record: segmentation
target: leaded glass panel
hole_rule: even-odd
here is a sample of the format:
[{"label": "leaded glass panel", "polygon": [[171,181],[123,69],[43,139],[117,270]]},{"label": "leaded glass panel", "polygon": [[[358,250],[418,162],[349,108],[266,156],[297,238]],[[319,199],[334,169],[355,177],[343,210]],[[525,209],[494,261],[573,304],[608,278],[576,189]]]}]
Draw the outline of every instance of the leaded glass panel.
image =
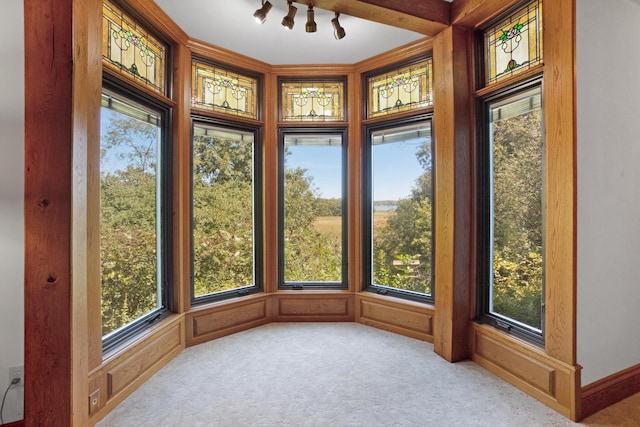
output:
[{"label": "leaded glass panel", "polygon": [[484,36],[486,71],[486,83],[491,84],[501,79],[526,70],[542,62],[542,6],[540,1],[538,0],[519,10],[488,30],[484,31]]},{"label": "leaded glass panel", "polygon": [[103,39],[102,46],[103,64],[113,70],[160,93],[165,94],[166,82],[165,70],[167,46],[150,33],[150,32],[112,3],[105,0],[103,4]]},{"label": "leaded glass panel", "polygon": [[345,121],[345,109],[344,82],[340,81],[294,81],[290,82],[281,82],[281,121],[296,121],[300,122],[317,121]]},{"label": "leaded glass panel", "polygon": [[368,98],[368,117],[371,118],[426,107],[433,105],[432,76],[432,58],[373,76],[367,78]]},{"label": "leaded glass panel", "polygon": [[192,106],[231,115],[257,119],[257,103],[258,79],[212,65],[207,64],[197,61],[192,61],[192,77],[193,87]]}]

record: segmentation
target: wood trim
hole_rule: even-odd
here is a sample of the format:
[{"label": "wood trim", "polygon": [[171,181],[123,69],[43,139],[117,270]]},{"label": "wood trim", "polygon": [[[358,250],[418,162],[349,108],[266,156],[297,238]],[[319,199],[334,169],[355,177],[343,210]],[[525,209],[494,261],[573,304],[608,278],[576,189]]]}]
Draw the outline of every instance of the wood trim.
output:
[{"label": "wood trim", "polygon": [[543,64],[538,64],[525,71],[519,72],[514,75],[502,78],[496,82],[478,89],[475,93],[476,97],[483,97],[487,95],[501,90],[520,81],[523,81],[537,76],[543,74],[544,67]]},{"label": "wood trim", "polygon": [[183,324],[178,324],[155,337],[147,344],[138,351],[132,354],[120,363],[107,370],[107,399],[111,398],[122,391],[164,357],[170,353],[179,353],[182,349],[184,345],[184,341]]},{"label": "wood trim", "polygon": [[348,15],[413,31],[423,34],[433,36],[446,28],[449,24],[449,4],[438,0],[422,0],[418,2],[409,2],[398,0],[296,0],[297,3],[307,5],[311,4],[321,9],[339,12]]},{"label": "wood trim", "polygon": [[172,311],[182,313],[189,310],[191,302],[191,237],[192,233],[191,218],[191,173],[190,169],[191,155],[191,117],[190,113],[191,93],[191,51],[183,45],[178,45],[174,53],[174,98],[176,102],[175,112],[173,116],[173,162],[172,166],[173,186],[173,209],[175,213],[173,217],[173,252]]},{"label": "wood trim", "polygon": [[423,55],[433,50],[433,38],[423,38],[392,50],[377,55],[354,64],[354,69],[360,73],[364,73],[405,61],[408,59],[422,55]]},{"label": "wood trim", "polygon": [[96,423],[185,348],[185,320],[183,315],[173,315],[149,331],[142,337],[111,354],[102,365],[90,372],[89,377],[89,395],[98,398],[97,408],[93,408],[90,401],[89,406],[83,406],[83,411],[93,413],[87,425],[92,425]]},{"label": "wood trim", "polygon": [[[86,192],[84,205],[79,200],[73,214],[73,223],[77,226],[81,224],[80,218],[86,218],[86,223],[77,228],[78,232],[86,234],[87,248],[77,248],[83,255],[73,263],[86,269],[86,282],[81,285],[86,293],[87,303],[87,329],[85,333],[81,328],[73,332],[73,337],[87,337],[86,343],[74,338],[75,342],[88,346],[88,369],[91,370],[100,365],[102,359],[101,275],[100,256],[100,174],[99,170],[100,160],[100,97],[102,86],[101,72],[102,64],[102,42],[101,25],[93,26],[92,22],[102,22],[102,1],[93,1],[85,2],[86,10],[74,10],[75,19],[80,19],[90,23],[86,49],[86,53],[79,53],[87,56],[87,61],[78,61],[84,65],[76,64],[76,72],[86,75],[90,82],[90,89],[85,89],[84,103],[74,105],[73,116],[88,114],[90,119],[86,124],[87,130],[86,153],[74,160],[74,170],[86,175]],[[82,194],[80,187],[72,190],[74,195]],[[87,398],[85,394],[77,397],[84,402]],[[81,176],[77,176],[80,183],[84,180]],[[74,272],[74,276],[81,277],[79,272]]]},{"label": "wood trim", "polygon": [[543,350],[487,325],[472,323],[471,348],[472,360],[511,384],[565,416],[575,421],[580,418],[579,404],[579,388],[575,385],[580,383],[580,377],[581,367],[569,365],[549,356]]},{"label": "wood trim", "polygon": [[352,293],[345,291],[322,291],[304,290],[302,291],[281,291],[277,292],[271,296],[273,306],[272,321],[277,322],[292,322],[309,321],[316,322],[327,321],[350,322],[354,321],[354,299]]},{"label": "wood trim", "polygon": [[582,408],[582,418],[587,417],[611,405],[635,394],[640,392],[640,364],[638,364],[601,379],[582,388],[581,392]]},{"label": "wood trim", "polygon": [[347,219],[348,233],[348,291],[353,292],[358,292],[363,289],[362,233],[363,229],[362,220],[362,160],[362,128],[361,124],[363,108],[363,97],[360,74],[353,72],[348,75],[347,88],[347,113],[348,121],[353,124],[348,127],[347,177],[348,181],[347,201],[348,205]]},{"label": "wood trim", "polygon": [[24,427],[25,423],[24,420],[18,420],[20,421],[16,421],[8,423],[3,424],[3,427]]},{"label": "wood trim", "polygon": [[435,241],[435,287],[434,351],[450,362],[467,359],[468,355],[468,327],[471,302],[470,278],[471,224],[471,136],[469,71],[468,56],[468,32],[462,29],[451,27],[434,37],[433,43],[434,77],[434,98],[436,102],[434,107],[435,165],[435,216],[436,220]]},{"label": "wood trim", "polygon": [[545,63],[543,88],[545,135],[545,233],[545,349],[549,355],[570,365],[576,365],[576,247],[576,181],[576,132],[575,71],[575,0],[558,0],[546,3],[543,8]]},{"label": "wood trim", "polygon": [[477,28],[483,25],[490,20],[509,9],[521,0],[455,0],[451,5],[451,21],[452,25],[460,26],[470,28]]},{"label": "wood trim", "polygon": [[127,5],[142,15],[145,20],[157,31],[158,31],[171,42],[177,45],[180,44],[185,44],[188,40],[188,36],[181,27],[176,24],[171,17],[164,12],[155,2],[150,2],[147,0],[126,0]]},{"label": "wood trim", "polygon": [[269,315],[268,298],[264,293],[240,298],[240,300],[229,300],[193,309],[185,315],[186,335],[186,345],[191,346],[255,327],[269,323]]},{"label": "wood trim", "polygon": [[356,321],[363,324],[429,342],[433,342],[433,327],[434,307],[427,304],[379,295],[368,292],[362,292],[355,295],[356,307]]},{"label": "wood trim", "polygon": [[279,162],[278,147],[278,128],[276,124],[278,115],[277,107],[266,109],[266,105],[277,105],[277,101],[266,102],[269,100],[277,100],[278,89],[277,84],[277,75],[270,73],[265,76],[265,87],[263,101],[264,116],[265,122],[263,136],[263,224],[264,250],[263,254],[264,282],[264,292],[269,293],[277,292],[278,286],[278,256],[279,250],[278,219],[278,200],[279,196],[278,173]]},{"label": "wood trim", "polygon": [[[88,368],[95,358],[90,355],[87,338],[96,324],[87,322],[90,310],[88,283],[95,271],[88,267],[88,260],[95,259],[95,237],[88,232],[95,209],[87,209],[88,200],[96,195],[92,184],[95,173],[89,160],[95,153],[94,141],[99,140],[99,133],[100,55],[95,41],[101,40],[100,27],[94,25],[101,13],[101,3],[96,0],[45,0],[37,2],[25,2],[24,9],[25,60],[25,249],[25,424],[39,425],[44,419],[55,425],[85,426],[88,418],[86,408]],[[58,386],[53,396],[49,392],[51,383]]]},{"label": "wood trim", "polygon": [[199,56],[213,60],[217,63],[227,64],[231,66],[253,71],[264,74],[270,73],[271,65],[244,55],[228,50],[194,38],[190,38],[185,45],[190,48],[193,54]]},{"label": "wood trim", "polygon": [[[271,72],[279,77],[289,78],[290,77],[298,77],[306,79],[313,79],[315,76],[325,78],[337,77],[341,78],[353,72],[353,65],[335,64],[305,64],[303,65],[275,65],[271,67]],[[276,90],[276,96],[278,93]]]}]

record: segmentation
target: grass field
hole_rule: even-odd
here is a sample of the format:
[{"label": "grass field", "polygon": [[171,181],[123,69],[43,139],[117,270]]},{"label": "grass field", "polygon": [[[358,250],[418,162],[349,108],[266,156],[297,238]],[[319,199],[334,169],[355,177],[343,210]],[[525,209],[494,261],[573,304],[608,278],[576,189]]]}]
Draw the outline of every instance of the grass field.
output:
[{"label": "grass field", "polygon": [[[341,222],[342,218],[338,216],[323,216],[317,218],[314,223],[314,227],[319,233],[324,234],[333,238],[339,238],[341,234]],[[386,225],[389,216],[393,215],[394,211],[376,211],[374,214],[374,229],[378,230]]]}]

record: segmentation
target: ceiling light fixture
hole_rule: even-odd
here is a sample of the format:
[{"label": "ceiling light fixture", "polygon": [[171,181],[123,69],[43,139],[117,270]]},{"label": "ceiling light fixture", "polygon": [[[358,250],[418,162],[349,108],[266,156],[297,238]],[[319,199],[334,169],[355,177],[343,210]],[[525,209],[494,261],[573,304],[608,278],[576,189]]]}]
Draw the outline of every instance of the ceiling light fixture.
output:
[{"label": "ceiling light fixture", "polygon": [[334,30],[334,35],[337,40],[341,39],[345,37],[346,33],[344,29],[340,24],[338,20],[340,13],[336,12],[335,14],[335,18],[333,18],[331,22],[332,22]]},{"label": "ceiling light fixture", "polygon": [[305,29],[307,33],[311,33],[316,32],[317,28],[316,22],[315,22],[314,18],[314,14],[313,5],[310,4],[308,7],[307,16],[307,21],[305,27]]},{"label": "ceiling light fixture", "polygon": [[297,11],[296,7],[292,5],[292,1],[288,1],[288,14],[284,17],[282,21],[282,25],[286,28],[290,30],[292,30],[294,26],[294,17]]},{"label": "ceiling light fixture", "polygon": [[256,10],[254,14],[253,15],[258,23],[263,24],[266,20],[267,15],[270,10],[271,10],[272,6],[272,4],[268,1],[266,1],[262,0],[262,7]]}]

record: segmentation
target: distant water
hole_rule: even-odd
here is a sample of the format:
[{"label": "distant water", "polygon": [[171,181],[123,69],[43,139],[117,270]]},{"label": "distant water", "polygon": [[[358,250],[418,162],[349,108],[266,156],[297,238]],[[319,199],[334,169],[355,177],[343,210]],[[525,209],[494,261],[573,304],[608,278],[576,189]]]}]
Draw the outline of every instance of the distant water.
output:
[{"label": "distant water", "polygon": [[375,205],[374,207],[374,211],[392,211],[396,210],[397,206],[398,205]]}]

